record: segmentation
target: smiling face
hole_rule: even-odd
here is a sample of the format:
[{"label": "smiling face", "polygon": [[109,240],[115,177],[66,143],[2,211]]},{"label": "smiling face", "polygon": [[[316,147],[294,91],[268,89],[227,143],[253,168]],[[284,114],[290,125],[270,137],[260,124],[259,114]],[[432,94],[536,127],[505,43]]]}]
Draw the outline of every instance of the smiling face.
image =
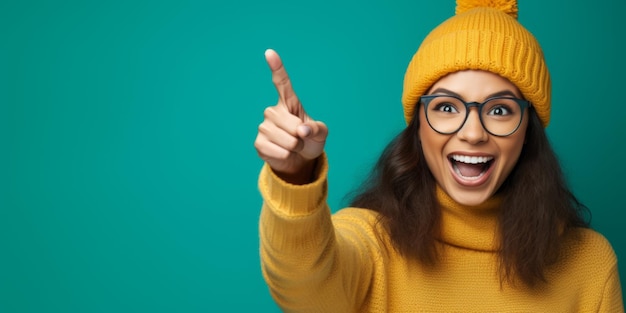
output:
[{"label": "smiling face", "polygon": [[[499,137],[489,134],[482,126],[477,108],[471,108],[468,118],[462,128],[456,133],[447,135],[441,134],[432,129],[427,122],[424,110],[421,106],[419,112],[420,126],[419,135],[427,164],[438,184],[447,194],[460,204],[469,205],[476,205],[480,204],[492,196],[506,179],[518,160],[524,143],[528,120],[528,114],[524,114],[523,120],[517,131],[507,137]],[[467,70],[449,74],[437,81],[429,91],[428,95],[452,95],[460,98],[467,102],[480,102],[497,95],[507,95],[518,98],[522,98],[521,94],[512,83],[498,75],[489,72],[476,70]]]}]

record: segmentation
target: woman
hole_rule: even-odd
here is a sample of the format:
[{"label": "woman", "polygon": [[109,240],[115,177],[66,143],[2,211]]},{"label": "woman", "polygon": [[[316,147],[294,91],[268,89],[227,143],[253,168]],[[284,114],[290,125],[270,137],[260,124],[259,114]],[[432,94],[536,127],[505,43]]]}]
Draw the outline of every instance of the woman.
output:
[{"label": "woman", "polygon": [[615,252],[605,238],[591,229],[582,216],[585,210],[568,189],[544,130],[550,120],[550,78],[541,49],[535,39],[517,20],[516,1],[457,1],[457,14],[437,27],[427,36],[408,66],[402,99],[407,126],[384,151],[371,176],[350,206],[332,215],[326,203],[327,163],[323,149],[328,130],[324,123],[309,118],[296,96],[279,56],[271,49],[265,53],[279,96],[278,105],[267,108],[255,144],[258,154],[266,163],[260,174],[259,185],[264,201],[260,222],[261,252],[263,274],[277,303],[286,311],[321,312],[383,312],[387,311],[502,312],[624,312]]}]

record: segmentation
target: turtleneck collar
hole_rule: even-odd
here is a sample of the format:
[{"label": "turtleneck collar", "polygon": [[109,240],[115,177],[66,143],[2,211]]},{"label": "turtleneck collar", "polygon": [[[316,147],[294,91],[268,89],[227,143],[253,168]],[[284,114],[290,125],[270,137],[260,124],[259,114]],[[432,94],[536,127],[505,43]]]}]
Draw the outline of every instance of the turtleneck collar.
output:
[{"label": "turtleneck collar", "polygon": [[502,199],[496,196],[492,197],[480,205],[474,206],[467,206],[458,203],[454,200],[442,189],[438,186],[436,190],[436,196],[441,208],[442,219],[441,240],[447,244],[463,248],[482,251],[494,251],[498,250],[498,221],[499,209]]}]

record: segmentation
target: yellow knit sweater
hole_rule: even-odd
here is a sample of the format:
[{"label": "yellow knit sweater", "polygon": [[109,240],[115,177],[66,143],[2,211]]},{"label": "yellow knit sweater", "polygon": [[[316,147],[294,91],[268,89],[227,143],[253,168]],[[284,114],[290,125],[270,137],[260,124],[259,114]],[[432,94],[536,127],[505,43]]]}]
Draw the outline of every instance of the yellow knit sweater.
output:
[{"label": "yellow knit sweater", "polygon": [[548,274],[549,283],[534,289],[500,283],[495,246],[496,209],[487,205],[469,208],[460,206],[442,192],[437,193],[442,206],[442,258],[436,267],[425,267],[418,262],[401,256],[393,247],[387,232],[377,222],[377,213],[367,209],[345,208],[332,215],[326,202],[327,190],[327,161],[322,157],[318,179],[311,184],[298,186],[281,181],[266,164],[260,174],[259,185],[264,201],[260,219],[260,236],[262,269],[264,277],[277,304],[286,312],[612,312],[624,312],[616,256],[609,242],[600,234],[588,229],[580,229],[580,240],[567,243],[564,257]]}]

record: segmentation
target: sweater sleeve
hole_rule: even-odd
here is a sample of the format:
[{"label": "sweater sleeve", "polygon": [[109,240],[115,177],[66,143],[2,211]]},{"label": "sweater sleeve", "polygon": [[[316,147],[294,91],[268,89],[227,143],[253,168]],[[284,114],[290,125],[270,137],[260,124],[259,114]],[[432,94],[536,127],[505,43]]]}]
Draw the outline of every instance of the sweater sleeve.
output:
[{"label": "sweater sleeve", "polygon": [[318,163],[316,181],[306,185],[292,185],[282,180],[274,174],[268,165],[264,165],[259,178],[259,187],[264,200],[259,223],[261,265],[263,275],[277,304],[286,312],[354,312],[364,300],[368,290],[373,270],[370,253],[371,244],[366,236],[356,236],[349,234],[355,227],[349,226],[344,230],[334,225],[330,210],[327,204],[327,173],[328,167],[326,158],[323,154]]},{"label": "sweater sleeve", "polygon": [[605,313],[603,312],[610,313],[624,312],[624,305],[622,296],[622,292],[618,270],[617,264],[615,264],[612,269],[604,287],[600,308],[599,308],[598,312]]}]

